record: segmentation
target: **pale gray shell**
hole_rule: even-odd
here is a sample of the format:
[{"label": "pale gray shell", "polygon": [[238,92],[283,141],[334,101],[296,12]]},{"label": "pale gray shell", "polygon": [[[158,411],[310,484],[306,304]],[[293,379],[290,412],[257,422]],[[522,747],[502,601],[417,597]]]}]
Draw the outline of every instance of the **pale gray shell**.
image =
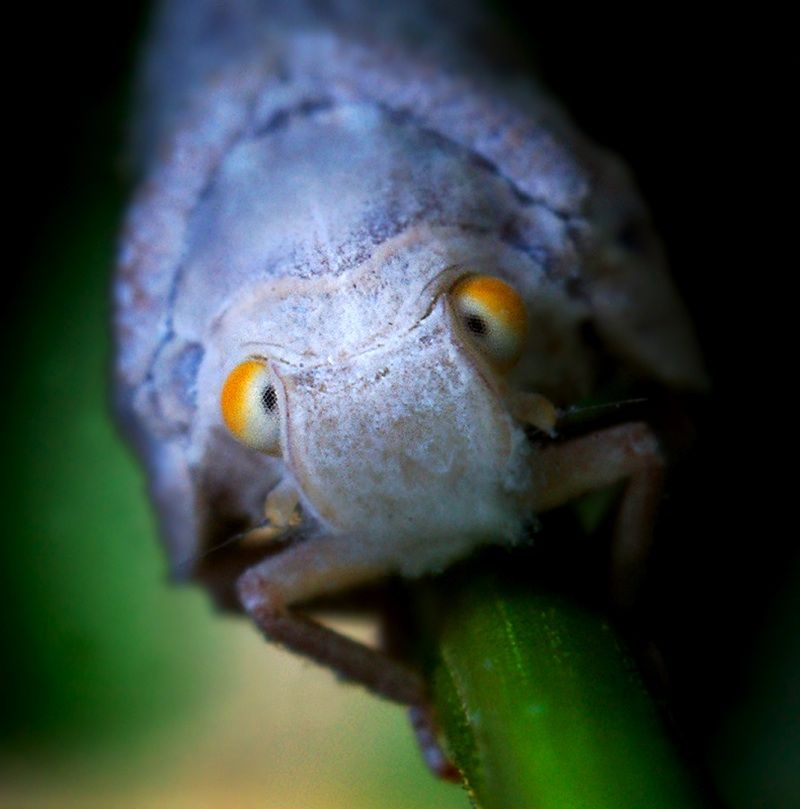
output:
[{"label": "pale gray shell", "polygon": [[[627,171],[618,159],[589,144],[533,81],[496,72],[475,45],[482,17],[459,6],[457,28],[446,10],[427,4],[371,11],[367,3],[184,2],[167,3],[157,17],[145,71],[145,103],[136,141],[141,183],[127,219],[115,285],[116,383],[120,413],[147,466],[175,567],[234,530],[257,519],[266,490],[280,478],[280,462],[241,448],[222,430],[215,402],[227,340],[258,343],[258,295],[270,294],[270,327],[296,363],[355,355],[412,320],[424,284],[437,270],[456,264],[500,274],[513,283],[526,300],[533,325],[532,340],[514,380],[565,405],[589,393],[598,382],[598,340],[623,371],[678,388],[701,388],[706,380],[692,332]],[[637,232],[635,247],[625,235]]]}]

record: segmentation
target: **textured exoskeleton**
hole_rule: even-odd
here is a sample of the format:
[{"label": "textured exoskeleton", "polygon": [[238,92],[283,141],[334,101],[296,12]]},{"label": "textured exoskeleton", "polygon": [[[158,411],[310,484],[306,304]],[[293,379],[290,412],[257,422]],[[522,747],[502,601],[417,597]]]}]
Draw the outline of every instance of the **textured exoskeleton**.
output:
[{"label": "textured exoskeleton", "polygon": [[[395,573],[413,576],[442,569],[483,543],[518,543],[530,515],[617,480],[631,480],[621,520],[623,545],[650,513],[660,467],[657,441],[643,424],[627,424],[552,446],[530,443],[524,425],[557,430],[555,407],[566,408],[611,379],[647,379],[673,389],[701,388],[705,377],[692,332],[628,173],[617,159],[587,142],[533,80],[496,69],[482,14],[462,3],[453,15],[445,4],[286,3],[249,0],[168,2],[157,16],[145,67],[136,151],[141,182],[127,220],[115,285],[116,389],[122,421],[144,461],[175,573],[204,580],[222,604],[244,607],[268,635],[399,701],[424,705],[424,691],[413,672],[292,613],[288,606]],[[498,279],[524,302],[527,335],[515,363],[493,363],[474,342],[453,296],[465,278]],[[255,399],[269,409],[277,432],[269,455],[237,441],[226,426],[220,393],[239,367],[269,380]],[[210,555],[207,551],[239,534],[245,539]],[[238,400],[229,405],[228,426],[241,416]]]}]

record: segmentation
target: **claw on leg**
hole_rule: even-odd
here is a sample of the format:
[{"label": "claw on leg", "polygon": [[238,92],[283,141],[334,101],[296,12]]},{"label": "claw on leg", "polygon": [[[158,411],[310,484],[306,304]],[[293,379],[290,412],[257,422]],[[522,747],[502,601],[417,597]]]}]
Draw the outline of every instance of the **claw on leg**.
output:
[{"label": "claw on leg", "polygon": [[461,774],[457,767],[452,763],[438,741],[438,726],[434,718],[432,706],[427,702],[426,704],[412,706],[409,710],[409,716],[414,733],[425,762],[432,773],[441,779],[457,783],[461,781]]}]

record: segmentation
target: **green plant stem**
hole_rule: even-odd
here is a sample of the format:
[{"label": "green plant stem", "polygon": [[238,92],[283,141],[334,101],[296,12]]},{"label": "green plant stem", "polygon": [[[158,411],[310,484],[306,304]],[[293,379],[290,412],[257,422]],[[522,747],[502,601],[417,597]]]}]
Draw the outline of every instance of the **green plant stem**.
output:
[{"label": "green plant stem", "polygon": [[482,809],[633,809],[686,809],[705,805],[691,775],[666,734],[658,710],[645,689],[635,666],[606,618],[562,598],[478,563],[461,569],[426,587],[419,598],[425,626],[432,630],[428,660],[433,694],[450,756],[461,769],[474,804]]}]

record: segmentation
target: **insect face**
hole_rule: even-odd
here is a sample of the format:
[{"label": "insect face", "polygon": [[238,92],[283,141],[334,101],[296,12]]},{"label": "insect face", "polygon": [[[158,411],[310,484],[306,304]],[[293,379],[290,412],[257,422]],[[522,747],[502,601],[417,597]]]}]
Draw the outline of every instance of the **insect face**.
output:
[{"label": "insect face", "polygon": [[[522,349],[526,326],[524,305],[512,287],[496,277],[467,274],[449,288],[428,291],[434,296],[423,318],[377,348],[334,363],[316,363],[300,368],[285,361],[250,357],[234,367],[225,380],[220,397],[222,416],[233,435],[248,447],[272,454],[280,451],[289,475],[296,481],[305,513],[323,531],[358,537],[362,543],[382,543],[388,564],[407,572],[419,572],[444,564],[484,538],[515,537],[520,513],[514,497],[527,479],[522,461],[527,451],[522,432],[511,417],[506,406],[502,375]],[[448,283],[451,273],[443,273],[440,283]]]}]

